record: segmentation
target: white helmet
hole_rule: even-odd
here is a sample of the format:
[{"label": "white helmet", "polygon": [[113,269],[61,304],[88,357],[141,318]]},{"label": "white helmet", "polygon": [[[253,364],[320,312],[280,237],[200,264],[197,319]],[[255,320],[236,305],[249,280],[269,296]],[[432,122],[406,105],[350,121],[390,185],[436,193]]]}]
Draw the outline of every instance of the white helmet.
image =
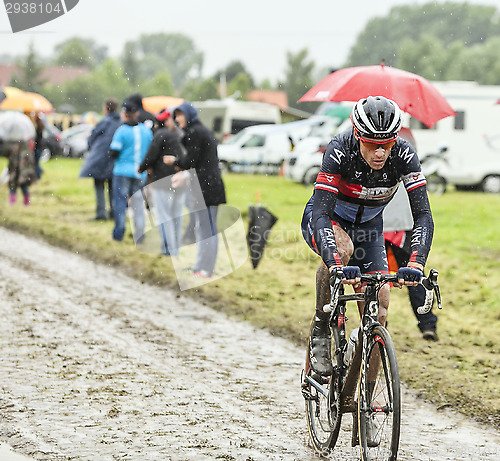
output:
[{"label": "white helmet", "polygon": [[382,144],[396,139],[402,123],[401,111],[395,102],[382,96],[369,96],[368,98],[362,99],[355,104],[350,117],[356,134],[363,140]]}]

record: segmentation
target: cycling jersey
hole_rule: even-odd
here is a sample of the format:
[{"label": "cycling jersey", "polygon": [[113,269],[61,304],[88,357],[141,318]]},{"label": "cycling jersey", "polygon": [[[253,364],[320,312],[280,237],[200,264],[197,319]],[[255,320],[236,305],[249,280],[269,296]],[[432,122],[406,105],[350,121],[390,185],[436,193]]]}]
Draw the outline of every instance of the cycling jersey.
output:
[{"label": "cycling jersey", "polygon": [[313,249],[319,253],[328,267],[339,265],[340,259],[337,250],[332,224],[343,221],[358,225],[369,223],[380,215],[387,204],[393,197],[402,181],[408,194],[414,222],[411,245],[412,252],[410,261],[424,265],[430,248],[433,232],[433,221],[426,190],[426,180],[416,153],[412,146],[405,140],[398,138],[381,170],[373,170],[363,158],[359,149],[359,143],[351,129],[334,137],[329,144],[325,152],[321,169],[316,181],[314,192],[306,207],[309,215],[303,221],[303,233],[310,233],[313,239]]}]

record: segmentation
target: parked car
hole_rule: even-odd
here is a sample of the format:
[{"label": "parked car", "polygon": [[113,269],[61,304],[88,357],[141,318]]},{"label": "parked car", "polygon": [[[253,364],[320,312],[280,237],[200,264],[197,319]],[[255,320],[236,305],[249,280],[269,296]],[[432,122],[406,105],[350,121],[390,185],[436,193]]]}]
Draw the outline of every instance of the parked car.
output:
[{"label": "parked car", "polygon": [[306,138],[298,143],[289,158],[284,161],[284,176],[296,182],[302,183],[305,185],[310,185],[314,183],[319,172],[326,147],[331,139],[329,136],[328,138],[315,136]]},{"label": "parked car", "polygon": [[222,169],[234,170],[238,166],[255,166],[274,167],[274,172],[278,171],[282,164],[292,153],[301,140],[312,136],[325,137],[330,137],[337,128],[337,120],[326,116],[313,116],[308,119],[277,125],[263,125],[248,127],[241,131],[226,143],[219,145],[218,151]]},{"label": "parked car", "polygon": [[84,156],[88,151],[88,147],[87,140],[94,126],[90,124],[79,124],[63,131],[61,135],[63,142],[63,155],[67,157],[80,158]]},{"label": "parked car", "polygon": [[291,151],[293,144],[291,139],[287,132],[277,129],[279,126],[271,125],[260,125],[246,128],[242,130],[227,142],[218,146],[218,155],[221,165],[222,170],[234,171],[236,166],[262,165],[279,167],[285,158]]},{"label": "parked car", "polygon": [[311,131],[311,135],[304,138],[297,144],[289,157],[285,160],[283,168],[284,176],[296,182],[302,183],[305,185],[310,185],[314,183],[320,170],[324,152],[328,144],[334,135],[349,128],[352,125],[349,119],[345,120],[337,127],[339,119],[331,118],[337,122],[331,129],[327,130],[315,128]]},{"label": "parked car", "polygon": [[59,156],[63,155],[64,145],[61,135],[61,131],[56,127],[47,121],[45,119],[44,124],[42,144],[42,152],[41,161],[45,161],[49,160],[52,156]]}]

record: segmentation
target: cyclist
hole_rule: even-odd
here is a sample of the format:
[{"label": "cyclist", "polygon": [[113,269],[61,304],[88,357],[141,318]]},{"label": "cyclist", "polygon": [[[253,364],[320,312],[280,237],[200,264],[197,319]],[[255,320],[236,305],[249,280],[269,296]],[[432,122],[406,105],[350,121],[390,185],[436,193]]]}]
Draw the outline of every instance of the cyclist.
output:
[{"label": "cyclist", "polygon": [[[433,222],[426,189],[426,182],[416,153],[410,143],[397,136],[401,126],[401,111],[395,102],[382,96],[369,97],[356,102],[351,113],[352,128],[335,136],[329,144],[325,152],[321,169],[316,181],[313,195],[306,205],[302,221],[302,232],[307,244],[323,258],[316,275],[316,314],[310,340],[310,364],[313,371],[325,377],[333,373],[330,350],[330,329],[328,323],[329,314],[323,311],[323,306],[330,302],[329,274],[337,267],[342,267],[345,279],[343,283],[354,285],[355,290],[361,290],[360,273],[388,272],[388,265],[384,243],[382,211],[394,195],[402,181],[408,194],[414,222],[411,241],[411,255],[407,266],[398,270],[398,285],[416,286],[421,278],[433,236]],[[389,302],[389,286],[385,285],[379,292],[379,321],[384,326]]]}]

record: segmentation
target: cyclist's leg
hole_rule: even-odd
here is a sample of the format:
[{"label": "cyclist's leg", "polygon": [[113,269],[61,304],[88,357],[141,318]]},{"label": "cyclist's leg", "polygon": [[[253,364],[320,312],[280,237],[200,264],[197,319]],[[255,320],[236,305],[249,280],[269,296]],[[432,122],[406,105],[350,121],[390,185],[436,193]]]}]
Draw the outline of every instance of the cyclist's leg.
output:
[{"label": "cyclist's leg", "polygon": [[[312,369],[317,373],[324,376],[332,375],[333,370],[331,360],[331,343],[330,326],[328,325],[329,313],[323,311],[323,306],[329,303],[331,294],[329,281],[330,275],[328,269],[325,264],[321,262],[316,274],[316,311],[311,329],[310,342],[310,356],[309,358]],[[332,223],[338,251],[344,264],[346,264],[352,253],[353,247],[350,239],[346,232],[337,225]],[[307,206],[302,221],[302,231],[304,238],[312,250],[318,253],[311,230],[310,222],[312,213],[312,207]]]},{"label": "cyclist's leg", "polygon": [[[329,279],[330,279],[330,273],[323,261],[321,261],[316,274],[316,308],[321,311],[324,305],[330,302],[331,295]],[[348,234],[338,225],[334,223],[333,228],[339,254],[343,265],[347,265],[354,251],[354,246]]]}]

